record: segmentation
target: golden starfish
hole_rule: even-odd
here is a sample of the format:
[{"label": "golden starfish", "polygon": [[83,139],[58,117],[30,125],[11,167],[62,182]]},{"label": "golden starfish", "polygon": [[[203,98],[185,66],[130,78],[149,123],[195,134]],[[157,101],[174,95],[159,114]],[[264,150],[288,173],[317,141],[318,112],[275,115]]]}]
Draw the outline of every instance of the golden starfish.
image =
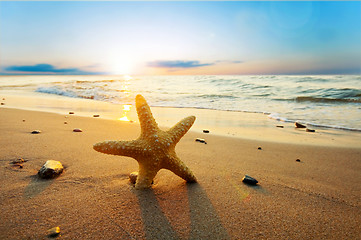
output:
[{"label": "golden starfish", "polygon": [[126,156],[131,157],[138,161],[139,167],[139,173],[135,185],[136,190],[150,187],[154,178],[159,170],[163,168],[171,171],[188,182],[196,182],[196,179],[192,172],[178,157],[175,152],[175,146],[179,141],[191,127],[195,120],[195,116],[190,116],[182,120],[170,129],[167,131],[161,131],[152,115],[150,108],[142,95],[136,95],[136,107],[141,129],[141,133],[138,139],[130,141],[106,141],[94,144],[93,148],[97,151],[108,154]]}]

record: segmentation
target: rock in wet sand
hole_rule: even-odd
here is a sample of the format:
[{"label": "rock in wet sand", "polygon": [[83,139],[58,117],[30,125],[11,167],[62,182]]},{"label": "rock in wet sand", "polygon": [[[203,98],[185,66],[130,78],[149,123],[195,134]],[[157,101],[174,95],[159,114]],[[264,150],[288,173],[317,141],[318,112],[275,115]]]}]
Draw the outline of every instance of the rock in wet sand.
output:
[{"label": "rock in wet sand", "polygon": [[34,130],[30,133],[33,134],[40,134],[41,132],[41,130]]},{"label": "rock in wet sand", "polygon": [[74,132],[83,132],[82,129],[78,128],[74,128],[73,131]]},{"label": "rock in wet sand", "polygon": [[296,122],[295,123],[296,128],[306,128],[306,126],[300,123]]},{"label": "rock in wet sand", "polygon": [[200,138],[196,138],[195,141],[198,142],[207,144],[207,141],[206,143],[205,139]]}]

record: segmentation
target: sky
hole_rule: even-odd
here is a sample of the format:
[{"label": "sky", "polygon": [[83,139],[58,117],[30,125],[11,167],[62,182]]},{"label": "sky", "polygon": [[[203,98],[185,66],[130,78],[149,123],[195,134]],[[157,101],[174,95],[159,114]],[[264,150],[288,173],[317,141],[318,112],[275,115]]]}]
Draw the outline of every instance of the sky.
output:
[{"label": "sky", "polygon": [[43,1],[27,2],[0,1],[0,74],[98,74],[155,75],[274,74],[361,74],[361,1],[326,1],[314,2],[310,1],[296,2],[279,1],[252,2],[240,1],[182,2],[160,1],[156,2],[94,1],[87,2],[81,1]]}]

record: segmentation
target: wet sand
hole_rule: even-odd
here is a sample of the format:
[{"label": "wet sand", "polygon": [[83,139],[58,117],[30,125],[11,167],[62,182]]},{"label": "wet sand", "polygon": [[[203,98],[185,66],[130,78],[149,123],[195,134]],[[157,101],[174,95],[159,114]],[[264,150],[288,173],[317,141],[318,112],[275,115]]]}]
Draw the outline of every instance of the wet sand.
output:
[{"label": "wet sand", "polygon": [[[177,155],[192,169],[199,183],[188,184],[168,170],[160,170],[151,189],[143,191],[135,190],[128,177],[129,173],[138,170],[137,162],[131,158],[101,154],[91,149],[94,143],[105,140],[129,140],[137,138],[140,132],[139,124],[98,118],[69,115],[30,111],[7,108],[3,105],[0,109],[0,150],[0,210],[0,239],[48,239],[47,230],[58,225],[62,231],[58,239],[288,239],[357,239],[361,234],[360,226],[361,222],[361,146],[355,144],[336,144],[348,142],[347,134],[341,134],[328,142],[317,142],[317,135],[292,129],[272,128],[270,133],[256,126],[247,128],[253,133],[262,131],[258,139],[219,136],[212,133],[205,134],[195,127],[181,139],[176,148]],[[37,177],[37,172],[48,159],[60,160],[66,168],[61,176],[53,180],[42,180]],[[260,181],[257,186],[245,185],[241,180],[246,173]],[[20,169],[10,163],[18,157],[27,160]],[[207,145],[194,141],[196,137],[205,138]],[[295,145],[294,136],[301,136],[304,140]],[[42,130],[42,134],[29,134],[34,129]],[[72,128],[81,128],[83,132],[73,132]],[[287,141],[277,141],[280,137]]]}]

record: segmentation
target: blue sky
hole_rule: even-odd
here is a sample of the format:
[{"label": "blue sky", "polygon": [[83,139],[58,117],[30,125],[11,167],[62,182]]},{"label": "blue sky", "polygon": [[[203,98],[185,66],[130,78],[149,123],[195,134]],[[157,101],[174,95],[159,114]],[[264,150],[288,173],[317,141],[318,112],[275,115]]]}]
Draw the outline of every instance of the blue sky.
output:
[{"label": "blue sky", "polygon": [[8,2],[0,1],[0,66],[2,74],[41,74],[215,74],[360,74],[361,62],[361,52],[360,1],[348,2],[243,2],[125,2],[121,1],[99,2],[68,1],[58,2],[47,1],[27,2]]}]

